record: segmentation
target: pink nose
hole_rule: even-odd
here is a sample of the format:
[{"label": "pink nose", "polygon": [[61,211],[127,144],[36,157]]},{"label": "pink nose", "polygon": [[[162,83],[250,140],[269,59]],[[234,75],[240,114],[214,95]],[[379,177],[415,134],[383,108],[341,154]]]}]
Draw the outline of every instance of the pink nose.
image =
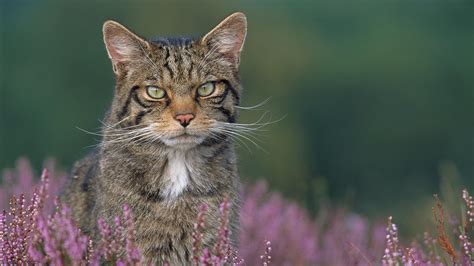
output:
[{"label": "pink nose", "polygon": [[195,116],[191,113],[186,113],[188,114],[180,114],[175,116],[175,119],[184,127],[188,126],[190,124],[191,120],[193,120]]}]

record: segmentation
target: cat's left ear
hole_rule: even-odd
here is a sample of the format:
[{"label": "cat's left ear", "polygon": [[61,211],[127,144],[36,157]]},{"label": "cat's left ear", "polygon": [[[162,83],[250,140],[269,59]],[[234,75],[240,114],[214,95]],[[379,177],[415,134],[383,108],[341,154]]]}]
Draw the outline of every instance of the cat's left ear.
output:
[{"label": "cat's left ear", "polygon": [[245,15],[240,12],[231,14],[201,39],[201,43],[210,47],[210,49],[214,49],[228,59],[237,67],[238,67],[240,59],[240,54],[242,50],[246,36],[247,30],[247,20]]},{"label": "cat's left ear", "polygon": [[124,26],[117,22],[109,20],[104,23],[103,28],[103,32],[104,40],[109,57],[111,60],[113,65],[113,69],[116,75],[122,74],[123,72],[127,70],[129,64],[134,61],[140,60],[144,57],[145,49],[147,49],[149,45],[147,41],[140,37]]}]

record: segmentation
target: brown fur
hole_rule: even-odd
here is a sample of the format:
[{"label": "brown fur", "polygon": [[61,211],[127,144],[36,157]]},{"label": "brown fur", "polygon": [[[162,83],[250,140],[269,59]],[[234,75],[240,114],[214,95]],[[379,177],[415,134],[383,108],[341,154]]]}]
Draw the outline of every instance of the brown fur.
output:
[{"label": "brown fur", "polygon": [[[161,264],[165,261],[173,265],[188,264],[192,257],[192,231],[199,207],[203,203],[208,204],[207,227],[203,240],[206,246],[211,247],[214,243],[219,220],[219,204],[228,196],[233,206],[231,223],[235,230],[237,223],[238,190],[239,186],[234,148],[231,136],[217,127],[235,122],[237,115],[236,107],[242,90],[238,73],[239,58],[246,32],[246,18],[241,12],[230,16],[205,36],[199,39],[162,39],[147,41],[115,22],[109,21],[104,24],[104,39],[116,76],[116,89],[111,108],[107,114],[102,132],[103,139],[98,149],[75,164],[69,185],[62,199],[72,207],[75,220],[83,230],[97,238],[97,220],[100,216],[110,223],[115,215],[120,215],[123,204],[128,204],[132,211],[136,226],[136,241],[143,257],[147,263]],[[195,93],[199,86],[211,80],[215,85],[215,93],[207,97],[201,97]],[[146,90],[149,85],[164,89],[167,95],[164,99],[156,100],[147,95]],[[192,113],[195,117],[185,129],[176,120],[176,115]],[[185,181],[173,180],[174,175],[186,176]],[[187,133],[189,142],[182,138],[173,138]],[[181,184],[185,184],[183,190],[178,189]]]}]

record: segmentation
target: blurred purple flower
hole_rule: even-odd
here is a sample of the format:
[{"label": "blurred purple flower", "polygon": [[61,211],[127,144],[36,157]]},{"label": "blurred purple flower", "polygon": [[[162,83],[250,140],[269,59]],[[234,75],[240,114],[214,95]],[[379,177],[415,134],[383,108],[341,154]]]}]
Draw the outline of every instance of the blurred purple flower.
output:
[{"label": "blurred purple flower", "polygon": [[278,193],[267,191],[267,186],[263,181],[245,191],[243,204],[241,209],[240,228],[240,254],[246,263],[253,265],[259,264],[260,251],[266,247],[264,245],[268,239],[272,244],[272,261],[280,265],[366,265],[368,261],[375,261],[381,257],[384,243],[384,228],[380,225],[370,227],[367,220],[358,215],[339,210],[328,210],[327,215],[322,212],[316,219],[312,219],[303,208],[282,198]]},{"label": "blurred purple flower", "polygon": [[[0,189],[0,210],[7,209],[9,200],[12,196],[17,195],[24,194],[26,198],[32,197],[35,188],[40,187],[41,182],[41,178],[36,178],[33,170],[29,161],[25,158],[21,158],[16,161],[16,165],[14,169],[7,169],[3,171]],[[44,162],[44,169],[47,169],[49,178],[49,183],[47,188],[48,192],[47,196],[53,198],[53,199],[60,194],[67,180],[67,175],[65,172],[57,170],[56,164],[53,159],[49,159]],[[42,209],[46,212],[51,212],[54,207],[54,201],[44,201],[45,206]]]}]

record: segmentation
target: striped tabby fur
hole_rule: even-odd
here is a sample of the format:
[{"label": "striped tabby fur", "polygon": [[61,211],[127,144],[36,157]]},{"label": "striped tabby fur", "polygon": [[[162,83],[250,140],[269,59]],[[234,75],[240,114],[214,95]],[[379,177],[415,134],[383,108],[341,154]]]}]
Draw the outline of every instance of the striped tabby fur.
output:
[{"label": "striped tabby fur", "polygon": [[[85,232],[97,237],[97,219],[101,217],[110,222],[120,213],[123,205],[128,204],[132,210],[136,224],[136,240],[143,257],[150,264],[162,264],[166,261],[172,265],[189,264],[191,259],[193,226],[200,204],[208,204],[208,225],[203,240],[205,245],[211,247],[215,241],[214,233],[218,226],[219,204],[228,196],[233,205],[231,223],[236,228],[239,184],[231,130],[238,115],[236,110],[242,89],[238,73],[239,59],[246,33],[246,19],[243,13],[234,13],[203,37],[195,39],[185,38],[145,40],[115,21],[108,21],[103,25],[104,39],[116,78],[115,93],[111,107],[104,121],[101,144],[96,151],[76,163],[72,171],[72,178],[62,199],[73,208],[75,220]],[[197,88],[211,81],[216,90],[209,96],[203,97],[197,94]],[[146,90],[150,86],[162,89],[167,93],[163,99],[152,99]],[[178,119],[179,115],[193,118],[185,128]]]}]

